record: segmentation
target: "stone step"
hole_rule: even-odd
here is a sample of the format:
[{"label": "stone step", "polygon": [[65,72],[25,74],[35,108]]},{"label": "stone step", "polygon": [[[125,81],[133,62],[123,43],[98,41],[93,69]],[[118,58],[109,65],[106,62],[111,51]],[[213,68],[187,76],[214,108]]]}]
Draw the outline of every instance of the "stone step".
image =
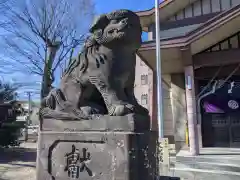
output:
[{"label": "stone step", "polygon": [[176,162],[175,167],[178,168],[188,168],[192,169],[207,170],[216,170],[220,171],[235,172],[240,172],[240,163],[239,165],[235,164],[223,163],[208,162],[198,162],[190,163]]},{"label": "stone step", "polygon": [[178,177],[182,180],[239,180],[240,178],[240,173],[238,172],[232,172],[217,170],[198,169],[192,168],[180,168],[176,167],[174,168],[170,168],[170,171],[168,176],[177,177]]},{"label": "stone step", "polygon": [[160,177],[162,178],[159,179],[168,180],[172,179],[181,180],[239,180],[240,178],[240,172],[233,172],[218,170],[199,169],[191,168],[175,167],[171,167],[169,170],[168,174],[164,173],[162,175],[160,171],[161,176],[165,176],[165,178]]},{"label": "stone step", "polygon": [[176,163],[179,163],[187,165],[195,165],[196,163],[202,165],[200,164],[209,163],[214,163],[216,165],[227,165],[240,167],[240,155],[231,155],[211,156],[203,156],[199,155],[201,156],[177,156],[176,159]]},{"label": "stone step", "polygon": [[179,177],[184,180],[220,180],[239,180],[240,178],[240,159],[239,148],[238,150],[234,150],[230,151],[225,154],[222,152],[215,153],[209,154],[203,154],[198,156],[178,155],[174,160],[174,156],[170,158],[170,170],[168,175],[170,176]]}]

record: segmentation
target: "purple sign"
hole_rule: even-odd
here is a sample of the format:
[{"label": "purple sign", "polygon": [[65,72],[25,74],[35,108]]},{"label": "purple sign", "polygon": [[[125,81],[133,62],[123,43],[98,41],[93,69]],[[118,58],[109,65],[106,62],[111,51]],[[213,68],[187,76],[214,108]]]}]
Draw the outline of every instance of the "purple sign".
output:
[{"label": "purple sign", "polygon": [[[227,82],[220,88],[216,90],[214,94],[211,94],[207,96],[202,100],[201,104],[206,113],[222,113],[235,112],[240,110],[240,81],[231,81]],[[240,79],[240,77],[237,78]]]},{"label": "purple sign", "polygon": [[214,104],[210,104],[210,103],[206,101],[203,103],[203,107],[205,110],[205,112],[210,113],[224,113],[224,111],[215,105]]},{"label": "purple sign", "polygon": [[223,96],[221,97],[212,95],[205,98],[203,102],[203,107],[205,111],[205,112],[210,113],[224,113],[236,111],[239,111],[239,108],[240,100],[232,97],[230,96]]}]

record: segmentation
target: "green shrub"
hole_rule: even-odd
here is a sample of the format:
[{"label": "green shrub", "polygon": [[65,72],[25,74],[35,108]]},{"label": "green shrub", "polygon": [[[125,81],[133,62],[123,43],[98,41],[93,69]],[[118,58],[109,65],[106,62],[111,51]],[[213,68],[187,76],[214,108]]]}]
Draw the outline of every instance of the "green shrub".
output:
[{"label": "green shrub", "polygon": [[21,128],[25,127],[24,126],[24,122],[15,122],[17,121],[9,123],[4,123],[1,125],[0,132],[0,146],[3,147],[4,147],[19,146],[19,137]]},{"label": "green shrub", "polygon": [[20,133],[20,129],[24,127],[24,122],[17,122],[16,120],[16,116],[17,112],[14,105],[16,97],[16,92],[17,88],[15,85],[7,83],[0,81],[0,147],[4,147],[17,146],[19,145],[19,141],[18,141]]}]

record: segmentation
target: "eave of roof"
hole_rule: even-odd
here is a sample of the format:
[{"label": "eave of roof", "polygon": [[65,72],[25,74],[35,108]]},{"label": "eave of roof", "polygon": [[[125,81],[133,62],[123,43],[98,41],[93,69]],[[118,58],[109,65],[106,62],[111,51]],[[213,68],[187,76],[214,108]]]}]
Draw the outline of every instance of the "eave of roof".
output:
[{"label": "eave of roof", "polygon": [[[196,39],[197,39],[211,31],[221,26],[232,19],[237,16],[240,16],[240,5],[238,5],[234,7],[227,11],[225,11],[215,16],[203,24],[199,27],[191,31],[185,35],[172,38],[165,39],[161,40],[161,48],[165,48],[180,47],[186,46],[192,42]],[[147,41],[149,42],[144,42],[139,50],[142,51],[153,49],[155,49],[155,41]]]},{"label": "eave of roof", "polygon": [[[142,11],[139,11],[135,12],[139,17],[152,15],[155,11],[155,7],[153,7],[153,8]],[[159,7],[160,9],[177,0],[163,0],[159,5]]]},{"label": "eave of roof", "polygon": [[[166,0],[162,2],[161,2],[159,6],[160,10],[159,11],[159,16],[161,21],[167,20],[168,18],[172,16],[176,13],[190,4],[198,0],[190,0],[192,1],[186,0]],[[135,12],[140,18],[141,24],[144,31],[148,31],[148,26],[155,21],[154,15],[155,13],[155,8],[153,8],[145,11],[141,11]]]}]

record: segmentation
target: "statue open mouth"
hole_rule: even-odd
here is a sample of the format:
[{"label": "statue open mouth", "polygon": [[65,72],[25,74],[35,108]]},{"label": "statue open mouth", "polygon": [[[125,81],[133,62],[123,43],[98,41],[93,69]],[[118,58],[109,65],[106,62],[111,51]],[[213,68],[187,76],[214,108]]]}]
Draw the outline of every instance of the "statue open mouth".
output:
[{"label": "statue open mouth", "polygon": [[115,33],[121,33],[121,32],[125,33],[127,29],[131,28],[130,27],[128,23],[127,22],[123,23],[119,26],[118,27],[117,29],[116,27],[111,30]]},{"label": "statue open mouth", "polygon": [[114,28],[110,30],[109,33],[112,34],[124,35],[126,30],[126,28]]}]

